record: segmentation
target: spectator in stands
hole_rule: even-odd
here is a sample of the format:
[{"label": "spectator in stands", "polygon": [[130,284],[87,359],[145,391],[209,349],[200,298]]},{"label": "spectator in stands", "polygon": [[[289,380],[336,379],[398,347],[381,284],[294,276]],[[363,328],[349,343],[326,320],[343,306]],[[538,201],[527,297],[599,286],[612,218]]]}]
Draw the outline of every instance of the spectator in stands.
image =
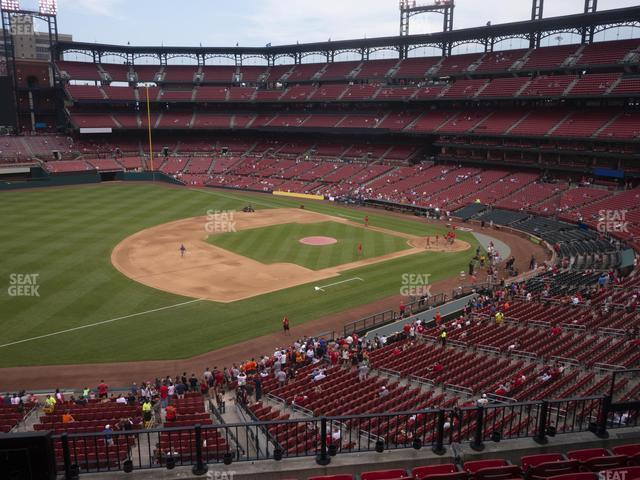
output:
[{"label": "spectator in stands", "polygon": [[192,373],[190,378],[189,380],[190,390],[193,392],[197,392],[198,390],[198,380],[194,373]]},{"label": "spectator in stands", "polygon": [[254,389],[255,398],[256,402],[259,402],[262,397],[262,381],[260,376],[258,375],[254,375],[253,377]]},{"label": "spectator in stands", "polygon": [[118,424],[118,429],[122,431],[129,431],[133,429],[134,425],[133,421],[130,417],[128,418],[122,418]]},{"label": "spectator in stands", "polygon": [[439,334],[439,337],[442,347],[446,347],[447,332],[446,329],[443,328]]},{"label": "spectator in stands", "polygon": [[116,400],[116,403],[121,405],[125,405],[128,403],[127,398],[125,398],[123,394],[120,394]]},{"label": "spectator in stands", "polygon": [[113,431],[110,424],[106,424],[104,429],[102,433],[104,434],[105,441],[108,446],[112,446],[114,445],[113,436],[112,437]]},{"label": "spectator in stands", "polygon": [[48,414],[53,413],[55,409],[56,404],[56,400],[53,396],[49,395],[48,394],[45,400],[44,412]]},{"label": "spectator in stands", "polygon": [[437,374],[438,374],[444,371],[444,366],[443,364],[439,362],[435,362],[433,366],[430,369],[431,372]]},{"label": "spectator in stands", "polygon": [[179,399],[184,399],[185,392],[186,390],[186,386],[184,383],[180,382],[176,384],[175,391],[178,398]]},{"label": "spectator in stands", "polygon": [[168,404],[169,398],[169,389],[168,384],[164,383],[160,386],[159,391],[159,393],[161,405],[162,408],[166,408]]},{"label": "spectator in stands", "polygon": [[280,387],[284,387],[287,382],[287,372],[281,369],[276,372],[276,379]]},{"label": "spectator in stands", "polygon": [[384,398],[388,396],[389,394],[389,392],[386,386],[382,386],[380,392],[379,391],[379,396],[380,398]]},{"label": "spectator in stands", "polygon": [[55,393],[55,395],[56,401],[59,403],[64,403],[65,401],[64,396],[57,387]]},{"label": "spectator in stands", "polygon": [[489,401],[486,394],[482,394],[481,398],[476,401],[478,402],[476,402],[478,406],[484,407],[488,405]]},{"label": "spectator in stands", "polygon": [[166,415],[165,416],[166,422],[175,422],[176,420],[176,416],[177,412],[176,407],[172,405],[168,405],[165,411]]},{"label": "spectator in stands", "polygon": [[247,378],[247,374],[240,370],[236,378],[237,380],[237,384],[239,388],[243,388],[246,386]]},{"label": "spectator in stands", "polygon": [[103,399],[108,397],[108,385],[103,381],[105,380],[101,380],[100,383],[97,388],[98,396],[99,398]]},{"label": "spectator in stands", "polygon": [[339,427],[337,426],[333,426],[333,427],[329,441],[327,443],[331,445],[340,446],[341,435],[341,431]]},{"label": "spectator in stands", "polygon": [[368,375],[369,369],[368,365],[364,362],[362,362],[358,367],[358,380],[361,381],[367,380],[366,379]]},{"label": "spectator in stands", "polygon": [[71,423],[75,421],[74,417],[71,414],[69,410],[66,410],[64,414],[62,416],[62,423],[65,424]]},{"label": "spectator in stands", "polygon": [[324,369],[319,369],[313,379],[314,382],[317,382],[326,378],[326,374]]}]

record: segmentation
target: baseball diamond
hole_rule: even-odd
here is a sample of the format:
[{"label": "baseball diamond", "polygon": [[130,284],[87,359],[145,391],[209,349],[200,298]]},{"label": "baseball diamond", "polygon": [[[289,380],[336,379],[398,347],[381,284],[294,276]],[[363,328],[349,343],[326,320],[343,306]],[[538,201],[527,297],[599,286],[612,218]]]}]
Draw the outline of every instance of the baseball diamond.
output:
[{"label": "baseball diamond", "polygon": [[640,480],[640,5],[634,0],[528,1],[410,0],[167,2],[0,0],[3,33],[0,42],[0,480],[93,480],[201,478],[223,480]]}]

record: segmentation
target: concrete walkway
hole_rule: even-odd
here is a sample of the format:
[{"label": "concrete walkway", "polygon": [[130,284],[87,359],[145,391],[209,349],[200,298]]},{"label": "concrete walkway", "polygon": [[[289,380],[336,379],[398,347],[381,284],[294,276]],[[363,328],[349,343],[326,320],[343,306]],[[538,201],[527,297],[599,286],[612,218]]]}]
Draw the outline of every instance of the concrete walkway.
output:
[{"label": "concrete walkway", "polygon": [[505,243],[499,240],[485,234],[476,232],[471,232],[473,236],[477,239],[481,246],[486,250],[487,250],[490,243],[493,242],[494,247],[496,248],[500,255],[503,260],[506,260],[511,254],[511,248]]}]

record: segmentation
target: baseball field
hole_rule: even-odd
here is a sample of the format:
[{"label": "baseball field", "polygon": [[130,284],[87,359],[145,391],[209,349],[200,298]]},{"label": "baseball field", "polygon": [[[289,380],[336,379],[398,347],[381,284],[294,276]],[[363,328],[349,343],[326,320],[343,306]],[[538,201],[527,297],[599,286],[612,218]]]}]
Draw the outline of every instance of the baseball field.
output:
[{"label": "baseball field", "polygon": [[[478,244],[473,235],[458,232],[459,248],[448,251],[426,247],[421,239],[447,232],[444,226],[429,225],[417,219],[336,206],[330,203],[207,189],[170,188],[160,184],[115,184],[5,192],[0,193],[0,250],[2,257],[0,264],[0,367],[113,362],[186,358],[280,330],[282,317],[287,314],[292,326],[398,294],[404,274],[429,274],[432,282],[455,276],[466,267]],[[336,240],[329,245],[306,245],[301,238],[323,236]],[[249,203],[256,207],[254,214],[239,211]],[[209,228],[212,222],[227,222],[226,228]],[[180,245],[185,244],[185,254],[181,256]],[[362,224],[366,215],[370,226]]]}]

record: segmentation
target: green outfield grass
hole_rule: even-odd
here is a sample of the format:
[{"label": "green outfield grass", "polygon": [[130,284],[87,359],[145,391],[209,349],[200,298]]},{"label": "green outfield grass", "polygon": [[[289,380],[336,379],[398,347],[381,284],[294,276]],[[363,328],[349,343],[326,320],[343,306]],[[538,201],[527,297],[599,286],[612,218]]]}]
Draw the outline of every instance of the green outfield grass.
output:
[{"label": "green outfield grass", "polygon": [[[410,248],[405,238],[379,232],[363,227],[356,227],[338,222],[329,221],[310,224],[292,223],[225,233],[209,236],[208,242],[238,254],[248,257],[265,264],[279,263],[283,262],[292,263],[314,270],[319,270],[368,258],[374,258],[390,253]],[[336,239],[337,243],[329,245],[317,246],[301,244],[298,240],[310,236],[328,236]],[[360,254],[358,248],[359,244],[363,246]]]},{"label": "green outfield grass", "polygon": [[[417,254],[345,272],[344,278],[356,276],[365,279],[319,292],[310,284],[229,304],[200,301],[173,308],[164,308],[192,300],[144,286],[122,275],[111,265],[110,254],[115,244],[139,230],[182,218],[206,215],[207,210],[240,209],[249,202],[257,208],[299,207],[301,201],[262,195],[246,195],[229,191],[179,189],[161,185],[120,184],[0,192],[0,250],[2,257],[0,264],[0,367],[34,365],[186,358],[247,339],[279,330],[282,316],[286,314],[294,325],[399,293],[403,273],[431,273],[431,282],[454,276],[466,268],[474,249],[458,254]],[[369,213],[370,224],[389,229],[419,235],[442,233],[442,228],[428,226],[416,219]],[[12,274],[37,274],[38,296],[15,297],[8,295]],[[365,213],[322,202],[308,202],[307,209],[360,222]],[[476,247],[477,243],[471,235],[460,233],[459,237]],[[39,336],[44,338],[8,346],[4,345]],[[76,329],[59,335],[46,336],[66,329]],[[156,309],[154,313],[134,315]]]}]

